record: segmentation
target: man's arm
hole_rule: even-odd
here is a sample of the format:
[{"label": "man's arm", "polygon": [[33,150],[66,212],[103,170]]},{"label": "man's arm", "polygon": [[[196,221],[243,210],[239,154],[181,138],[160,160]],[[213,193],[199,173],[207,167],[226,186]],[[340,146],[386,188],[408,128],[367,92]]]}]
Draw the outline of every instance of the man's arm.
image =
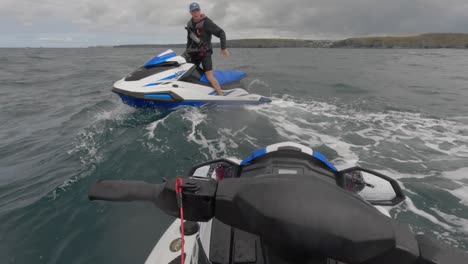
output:
[{"label": "man's arm", "polygon": [[222,29],[217,25],[210,19],[207,18],[205,24],[206,22],[206,30],[220,39],[220,43],[221,47],[222,50],[226,49],[226,35],[223,29]]}]

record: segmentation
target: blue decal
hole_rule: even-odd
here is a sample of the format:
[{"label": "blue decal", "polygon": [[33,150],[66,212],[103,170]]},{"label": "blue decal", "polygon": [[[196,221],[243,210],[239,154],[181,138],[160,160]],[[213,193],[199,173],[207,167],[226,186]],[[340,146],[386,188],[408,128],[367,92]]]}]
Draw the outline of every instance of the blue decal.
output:
[{"label": "blue decal", "polygon": [[151,86],[155,86],[163,82],[159,82],[162,81],[172,79],[178,76],[175,74],[173,75],[171,75],[167,77],[161,79],[157,82],[153,83],[150,83],[144,86],[145,87]]},{"label": "blue decal", "polygon": [[322,154],[314,150],[312,156],[324,163],[327,166],[331,169],[336,172],[337,170],[335,166],[327,160],[325,156]]},{"label": "blue decal", "polygon": [[[230,91],[226,92],[223,92],[223,96],[226,96],[232,93],[234,91]],[[212,95],[216,94],[216,90],[213,91],[208,94],[208,95]]]},{"label": "blue decal", "polygon": [[146,94],[143,96],[147,98],[158,99],[172,99],[172,97],[168,94]]},{"label": "blue decal", "polygon": [[145,87],[151,86],[155,86],[161,83],[162,82],[156,82],[154,83],[150,83],[144,86]]},{"label": "blue decal", "polygon": [[[238,81],[243,78],[247,76],[246,75],[243,71],[223,70],[214,70],[213,72],[214,76],[218,81],[220,85],[233,82]],[[204,73],[200,80],[202,82],[209,83]]]},{"label": "blue decal", "polygon": [[165,80],[167,80],[175,78],[179,75],[176,74],[175,74],[168,76],[164,78],[160,79],[160,81]]},{"label": "blue decal", "polygon": [[159,55],[159,54],[149,61],[144,65],[146,67],[155,65],[160,64],[166,61],[171,58],[175,57],[176,55],[176,53],[174,52],[172,52],[165,55]]},{"label": "blue decal", "polygon": [[241,162],[240,165],[244,165],[256,158],[261,156],[265,154],[266,154],[266,148],[261,148],[263,149],[258,149],[258,150],[254,152],[248,157]]}]

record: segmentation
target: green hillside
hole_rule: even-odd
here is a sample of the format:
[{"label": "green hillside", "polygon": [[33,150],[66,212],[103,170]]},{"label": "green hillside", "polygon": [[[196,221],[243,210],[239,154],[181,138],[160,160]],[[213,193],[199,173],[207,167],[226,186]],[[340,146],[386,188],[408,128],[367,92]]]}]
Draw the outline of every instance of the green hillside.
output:
[{"label": "green hillside", "polygon": [[468,34],[452,33],[432,33],[428,34],[411,35],[391,36],[367,37],[355,38],[351,38],[335,42],[330,46],[333,48],[468,48]]}]

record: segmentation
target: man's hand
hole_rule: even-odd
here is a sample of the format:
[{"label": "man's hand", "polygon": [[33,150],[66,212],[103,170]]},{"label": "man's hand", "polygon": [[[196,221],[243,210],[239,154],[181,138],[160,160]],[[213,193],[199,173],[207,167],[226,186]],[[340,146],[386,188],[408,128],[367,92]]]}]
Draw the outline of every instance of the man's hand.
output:
[{"label": "man's hand", "polygon": [[226,57],[230,56],[230,54],[228,50],[227,49],[223,49],[222,48],[221,53],[224,57]]}]

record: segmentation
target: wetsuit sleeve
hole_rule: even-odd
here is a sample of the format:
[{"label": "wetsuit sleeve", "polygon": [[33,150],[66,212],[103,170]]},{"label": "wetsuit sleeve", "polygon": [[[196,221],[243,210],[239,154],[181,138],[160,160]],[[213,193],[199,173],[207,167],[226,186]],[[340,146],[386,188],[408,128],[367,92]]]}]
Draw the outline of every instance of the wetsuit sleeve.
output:
[{"label": "wetsuit sleeve", "polygon": [[226,49],[226,35],[223,29],[222,29],[217,25],[210,19],[207,19],[206,27],[205,29],[212,34],[221,39],[220,40],[221,49]]}]

